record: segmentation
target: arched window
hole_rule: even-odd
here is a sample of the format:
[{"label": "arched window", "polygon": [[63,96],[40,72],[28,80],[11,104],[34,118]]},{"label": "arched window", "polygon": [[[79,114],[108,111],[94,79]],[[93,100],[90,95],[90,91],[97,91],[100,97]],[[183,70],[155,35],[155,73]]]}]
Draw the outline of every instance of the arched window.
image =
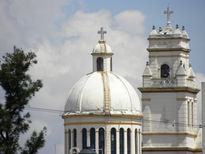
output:
[{"label": "arched window", "polygon": [[98,57],[97,60],[97,71],[103,71],[104,70],[103,65],[103,58],[102,57]]},{"label": "arched window", "polygon": [[73,147],[77,147],[77,130],[75,128],[73,131]]},{"label": "arched window", "polygon": [[104,130],[105,129],[101,128],[99,130],[99,154],[106,154],[104,153],[105,147],[105,143],[104,134]]},{"label": "arched window", "polygon": [[82,130],[82,145],[83,149],[87,147],[87,131],[84,127]]},{"label": "arched window", "polygon": [[120,154],[124,154],[124,129],[122,128],[120,128],[120,134],[119,135],[121,136],[119,136],[120,150]]},{"label": "arched window", "polygon": [[69,128],[68,135],[68,143],[69,141],[68,145],[69,151],[71,148],[71,130]]},{"label": "arched window", "polygon": [[116,130],[117,129],[113,128],[111,130],[111,154],[116,154]]},{"label": "arched window", "polygon": [[131,154],[131,131],[128,127],[127,132],[127,154]]},{"label": "arched window", "polygon": [[161,78],[168,78],[170,75],[170,69],[168,65],[167,64],[163,64],[161,67]]},{"label": "arched window", "polygon": [[112,56],[110,59],[110,69],[112,72]]},{"label": "arched window", "polygon": [[90,145],[91,149],[95,150],[95,128],[91,128],[90,131]]},{"label": "arched window", "polygon": [[138,154],[138,132],[136,128],[135,131],[135,154]]},{"label": "arched window", "polygon": [[139,138],[139,151],[141,151],[141,143],[142,145],[141,140],[141,130],[139,128],[139,134],[138,132]]}]

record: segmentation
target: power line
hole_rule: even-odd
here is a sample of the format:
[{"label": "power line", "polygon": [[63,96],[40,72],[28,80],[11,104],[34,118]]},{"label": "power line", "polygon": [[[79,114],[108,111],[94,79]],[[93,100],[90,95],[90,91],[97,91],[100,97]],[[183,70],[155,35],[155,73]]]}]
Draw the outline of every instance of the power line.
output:
[{"label": "power line", "polygon": [[24,109],[32,111],[34,111],[47,112],[52,113],[62,114],[66,111],[53,109],[47,108],[41,108],[28,106]]},{"label": "power line", "polygon": [[[201,128],[205,127],[205,125],[197,124],[188,124],[176,122],[170,121],[166,120],[168,121],[158,120],[153,120],[152,118],[152,120],[144,118],[142,119],[145,121],[149,121],[155,123],[162,123],[171,124],[177,126],[191,126],[197,128]],[[61,114],[62,116],[62,114],[67,112],[68,111],[60,110],[53,109],[47,108],[43,108],[35,107],[27,106],[25,109],[27,110],[41,112],[45,112],[57,114]]]}]

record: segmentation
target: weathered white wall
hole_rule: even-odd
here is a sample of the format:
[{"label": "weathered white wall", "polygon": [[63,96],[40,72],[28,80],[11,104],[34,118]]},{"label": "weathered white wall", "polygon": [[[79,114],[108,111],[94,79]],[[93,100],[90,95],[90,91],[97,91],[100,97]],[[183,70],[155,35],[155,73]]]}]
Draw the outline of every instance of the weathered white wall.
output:
[{"label": "weathered white wall", "polygon": [[202,139],[202,143],[204,153],[203,151],[204,154],[205,150],[205,126],[204,128],[205,124],[205,82],[202,82],[202,127],[203,125],[202,134],[203,134]]}]

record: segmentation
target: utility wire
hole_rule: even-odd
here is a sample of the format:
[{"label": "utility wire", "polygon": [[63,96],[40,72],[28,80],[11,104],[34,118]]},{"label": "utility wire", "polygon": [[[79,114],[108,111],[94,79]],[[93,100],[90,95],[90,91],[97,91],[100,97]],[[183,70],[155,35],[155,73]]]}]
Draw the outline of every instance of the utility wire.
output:
[{"label": "utility wire", "polygon": [[[197,128],[204,128],[205,126],[205,125],[197,124],[193,125],[195,124],[191,125],[193,124],[188,124],[176,122],[170,121],[166,120],[168,121],[158,120],[152,120],[144,118],[143,117],[143,121],[148,121],[150,122],[159,124],[160,123],[165,123],[177,126],[191,126]],[[68,111],[60,110],[46,108],[42,108],[36,107],[26,106],[25,110],[26,109],[27,110],[41,112],[45,112],[57,114],[63,115],[62,114],[67,112]]]}]

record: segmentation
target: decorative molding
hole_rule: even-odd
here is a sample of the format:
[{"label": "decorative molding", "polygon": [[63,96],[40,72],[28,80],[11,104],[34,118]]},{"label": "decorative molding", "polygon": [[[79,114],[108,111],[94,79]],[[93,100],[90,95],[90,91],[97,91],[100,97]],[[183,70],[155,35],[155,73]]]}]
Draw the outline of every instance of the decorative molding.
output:
[{"label": "decorative molding", "polygon": [[[69,115],[65,115],[61,116],[65,119],[68,118],[84,118],[89,117],[87,118],[95,117],[99,117],[103,118],[107,116],[108,116],[108,115],[96,113],[92,113],[94,114],[83,114]],[[141,114],[133,115],[135,114],[110,114],[109,117],[113,117],[128,118],[134,118],[139,120],[143,118],[143,115]]]},{"label": "decorative molding", "polygon": [[91,55],[96,56],[112,56],[113,54],[114,53],[110,53],[102,52],[104,53],[100,52],[102,53],[93,52],[92,54],[91,52]]},{"label": "decorative molding", "polygon": [[197,137],[197,134],[185,132],[158,132],[154,133],[141,133],[146,136],[147,135],[154,135],[152,136],[157,135],[155,136],[160,135],[162,136],[163,135],[167,136],[165,135],[170,135],[183,136],[188,136]]},{"label": "decorative molding", "polygon": [[182,40],[189,41],[190,39],[189,38],[179,37],[159,37],[155,38],[157,37],[150,38],[149,36],[148,40]]},{"label": "decorative molding", "polygon": [[188,56],[184,55],[157,55],[159,56],[150,55],[149,58],[178,58],[179,57],[188,59],[190,57],[187,55]]},{"label": "decorative molding", "polygon": [[144,102],[150,102],[151,100],[151,98],[142,98],[141,101]]},{"label": "decorative molding", "polygon": [[188,53],[192,50],[185,48],[147,48],[147,51],[150,52],[166,52],[175,51],[179,51],[188,52]]},{"label": "decorative molding", "polygon": [[94,122],[75,122],[65,123],[64,126],[81,125],[140,125],[140,126],[142,125],[141,122],[129,121],[96,121]]},{"label": "decorative molding", "polygon": [[110,115],[110,110],[111,106],[110,95],[109,80],[108,77],[107,72],[101,72],[102,80],[103,80],[104,94],[104,99],[105,113],[106,115]]},{"label": "decorative molding", "polygon": [[189,77],[186,79],[189,81],[194,81],[194,79]]},{"label": "decorative molding", "polygon": [[142,151],[183,151],[198,152],[202,152],[202,148],[196,148],[182,147],[144,147],[143,146]]},{"label": "decorative molding", "polygon": [[161,92],[159,93],[164,92],[162,93],[167,92],[189,92],[195,94],[197,94],[200,90],[195,88],[187,87],[158,87],[154,88],[148,87],[150,88],[139,87],[141,88],[137,88],[143,93],[157,93]]},{"label": "decorative molding", "polygon": [[197,100],[192,98],[176,98],[176,101],[187,101],[197,103]]},{"label": "decorative molding", "polygon": [[105,40],[99,40],[98,43],[103,44],[105,44]]},{"label": "decorative molding", "polygon": [[[161,80],[159,81],[164,80],[170,79],[168,80],[174,80],[176,78],[153,78],[150,80]],[[159,69],[160,71],[160,68]]]}]

